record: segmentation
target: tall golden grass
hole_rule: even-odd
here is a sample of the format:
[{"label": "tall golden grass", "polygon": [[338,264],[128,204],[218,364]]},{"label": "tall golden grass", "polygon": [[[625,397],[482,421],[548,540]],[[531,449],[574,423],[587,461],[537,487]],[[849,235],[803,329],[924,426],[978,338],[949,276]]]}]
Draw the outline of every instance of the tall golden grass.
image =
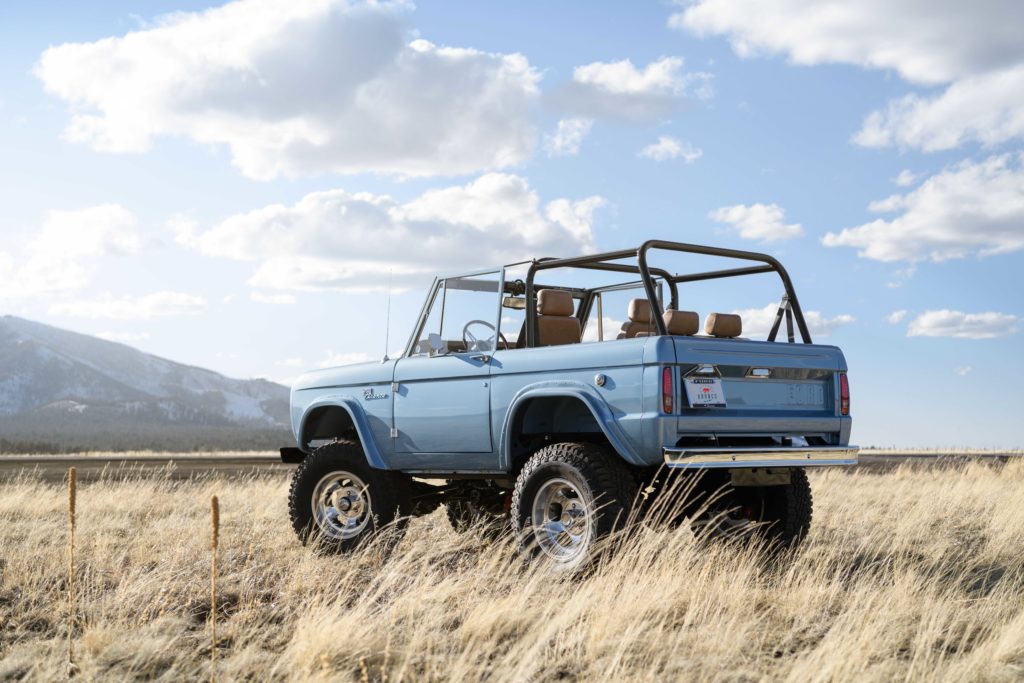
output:
[{"label": "tall golden grass", "polygon": [[[217,675],[222,680],[520,681],[525,680],[788,680],[797,681],[925,679],[1007,681],[1024,677],[1024,465],[1013,462],[1001,470],[978,465],[939,470],[902,470],[882,475],[834,470],[812,473],[816,522],[801,552],[769,561],[754,547],[696,542],[688,529],[642,528],[621,542],[586,577],[563,577],[517,560],[510,540],[488,541],[485,533],[455,534],[438,512],[413,522],[401,543],[389,553],[374,545],[346,556],[320,556],[294,541],[285,512],[286,480],[278,475],[225,479],[78,482],[77,524],[78,630],[75,659],[85,680],[192,680],[208,677],[210,664],[205,652],[213,600],[207,590],[210,565],[206,509],[193,503],[216,494],[222,502],[217,587],[220,618]],[[0,554],[7,562],[0,598],[0,679],[57,680],[66,674],[61,612],[65,518],[59,487],[25,477],[0,485]]]},{"label": "tall golden grass", "polygon": [[76,586],[76,569],[75,560],[76,538],[77,471],[75,467],[69,467],[67,476],[68,484],[68,568],[67,591],[68,612],[67,625],[67,672],[70,678],[77,673],[77,667],[74,656],[74,642],[76,619],[77,615],[76,608],[77,591]]},{"label": "tall golden grass", "polygon": [[215,495],[210,498],[211,504],[211,554],[210,577],[210,606],[211,644],[211,657],[210,678],[211,682],[216,681],[216,670],[218,645],[217,636],[217,594],[218,558],[220,523],[220,510],[218,497]]}]

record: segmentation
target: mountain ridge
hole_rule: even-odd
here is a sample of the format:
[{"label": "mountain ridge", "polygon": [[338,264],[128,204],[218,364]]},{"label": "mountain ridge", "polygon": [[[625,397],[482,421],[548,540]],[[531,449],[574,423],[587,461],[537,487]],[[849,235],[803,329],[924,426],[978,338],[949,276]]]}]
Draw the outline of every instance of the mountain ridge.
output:
[{"label": "mountain ridge", "polygon": [[153,448],[164,450],[215,448],[270,447],[289,443],[288,388],[265,379],[232,379],[214,371],[152,355],[123,344],[5,314],[0,319],[0,441],[0,451],[14,449],[18,442],[46,443],[61,451],[78,448],[122,449]]}]

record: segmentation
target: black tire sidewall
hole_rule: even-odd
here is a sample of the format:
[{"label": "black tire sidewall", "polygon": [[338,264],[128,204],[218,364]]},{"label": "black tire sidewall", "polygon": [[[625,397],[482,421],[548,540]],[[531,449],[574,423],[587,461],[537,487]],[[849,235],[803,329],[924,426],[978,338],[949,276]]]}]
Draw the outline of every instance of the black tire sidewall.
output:
[{"label": "black tire sidewall", "polygon": [[[402,498],[388,472],[370,467],[367,463],[361,447],[353,442],[338,441],[318,448],[301,463],[293,474],[289,495],[289,513],[294,531],[305,544],[314,544],[322,549],[338,551],[350,550],[381,529],[397,519]],[[343,539],[334,538],[322,533],[316,524],[311,507],[314,490],[323,477],[338,471],[348,472],[359,478],[366,486],[370,501],[370,519],[362,532],[351,538]]]},{"label": "black tire sidewall", "polygon": [[[512,522],[518,537],[521,552],[529,556],[547,558],[557,569],[571,572],[588,564],[593,558],[593,547],[596,542],[610,534],[625,521],[625,515],[635,495],[635,484],[631,474],[619,460],[618,456],[595,444],[559,443],[541,449],[534,454],[522,469],[513,498]],[[590,512],[586,544],[583,550],[566,562],[552,559],[540,549],[534,534],[532,514],[534,499],[544,483],[557,478],[565,479],[575,487]],[[618,478],[619,487],[608,486],[609,477]]]}]

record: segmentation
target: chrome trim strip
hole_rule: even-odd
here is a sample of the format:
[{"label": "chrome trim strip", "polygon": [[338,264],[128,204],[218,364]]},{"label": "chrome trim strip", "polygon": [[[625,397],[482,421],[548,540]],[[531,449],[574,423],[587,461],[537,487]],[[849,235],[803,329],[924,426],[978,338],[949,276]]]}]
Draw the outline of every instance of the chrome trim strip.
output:
[{"label": "chrome trim strip", "polygon": [[845,466],[858,464],[859,446],[826,446],[799,448],[788,447],[747,448],[663,448],[665,466],[673,468],[726,468],[834,466]]}]

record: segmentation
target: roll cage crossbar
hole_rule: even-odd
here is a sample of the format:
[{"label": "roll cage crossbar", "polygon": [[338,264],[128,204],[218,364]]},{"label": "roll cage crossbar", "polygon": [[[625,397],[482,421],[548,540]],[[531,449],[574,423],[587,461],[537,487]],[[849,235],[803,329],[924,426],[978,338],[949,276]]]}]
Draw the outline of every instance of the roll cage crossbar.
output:
[{"label": "roll cage crossbar", "polygon": [[[643,285],[648,299],[652,304],[653,322],[659,335],[667,335],[667,329],[660,305],[653,305],[658,301],[655,277],[665,281],[670,287],[670,309],[678,305],[678,283],[682,283],[774,272],[778,274],[784,286],[785,291],[767,341],[775,341],[784,317],[787,323],[788,342],[795,342],[793,324],[794,318],[804,344],[813,343],[790,277],[782,264],[770,255],[760,253],[658,240],[649,240],[636,249],[628,249],[562,259],[548,258],[532,261],[528,270],[525,286],[527,348],[536,347],[538,338],[534,279],[537,271],[561,268],[578,268],[638,274]],[[763,265],[687,274],[672,274],[663,269],[648,267],[647,256],[650,249],[655,249],[759,262]],[[636,258],[636,265],[617,263],[613,261]]]}]

